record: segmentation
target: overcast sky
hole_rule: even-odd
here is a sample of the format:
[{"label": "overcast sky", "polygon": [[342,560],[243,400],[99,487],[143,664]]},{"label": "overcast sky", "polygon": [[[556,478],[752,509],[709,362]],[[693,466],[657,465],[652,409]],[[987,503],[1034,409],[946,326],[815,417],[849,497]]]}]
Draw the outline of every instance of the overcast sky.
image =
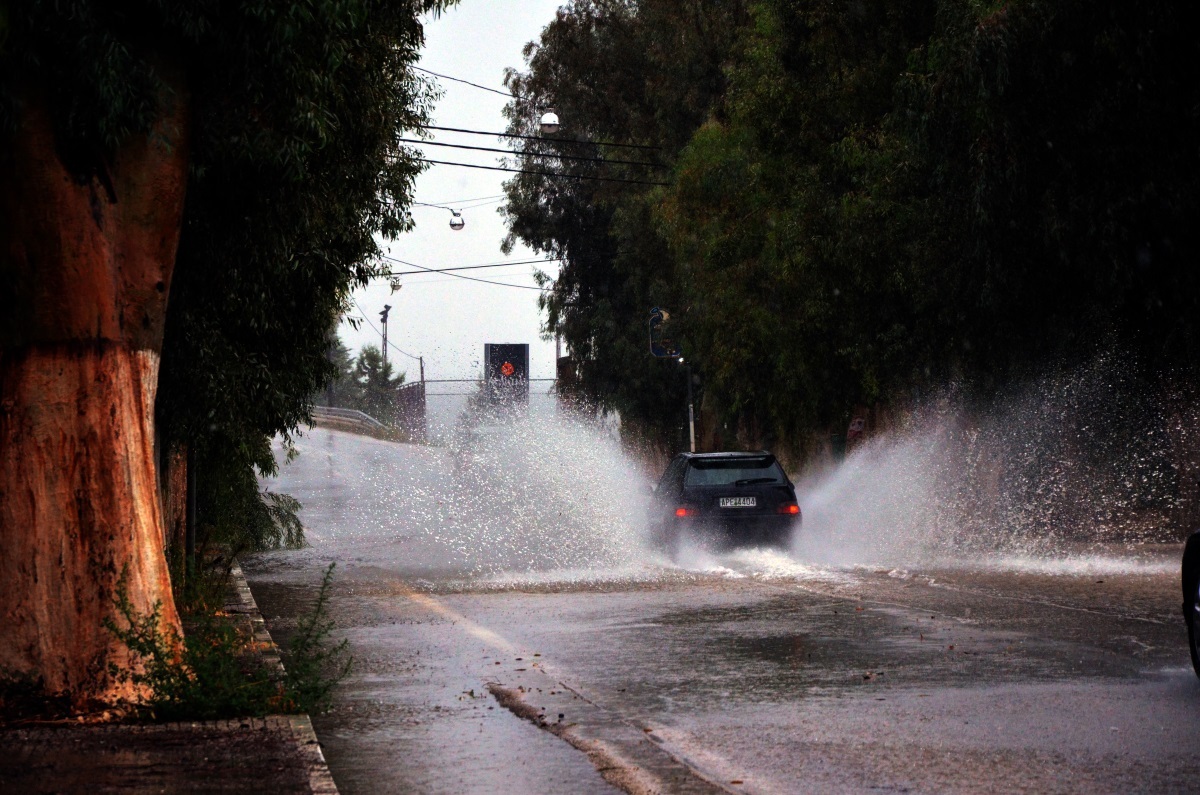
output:
[{"label": "overcast sky", "polygon": [[[403,276],[403,287],[394,294],[383,279],[353,295],[365,318],[378,329],[378,312],[389,303],[388,342],[411,355],[424,357],[426,379],[478,377],[484,343],[530,343],[532,377],[554,377],[554,343],[541,341],[537,290],[483,284],[443,274]],[[451,231],[449,210],[414,206],[416,230],[386,245],[392,257],[430,268],[537,259],[541,257],[521,246],[505,257],[499,249],[506,230],[498,211],[505,172],[432,165],[417,179],[416,201],[462,207],[465,229]],[[419,67],[501,90],[504,67],[523,68],[522,46],[535,39],[552,19],[562,0],[466,0],[426,26],[426,44]],[[433,125],[499,132],[507,127],[502,113],[505,97],[455,82],[438,80],[445,93],[433,113]],[[462,272],[465,276],[527,287],[535,286],[531,264]],[[495,165],[501,154],[422,146],[432,159]],[[364,322],[357,331],[344,322],[339,330],[343,341],[355,353],[366,343],[380,344],[379,333]],[[497,138],[437,132],[434,140],[488,147],[503,146]],[[417,362],[391,348],[388,358],[413,381],[418,377]],[[540,266],[553,276],[558,271],[552,263]],[[399,263],[388,263],[396,270],[415,270]]]}]

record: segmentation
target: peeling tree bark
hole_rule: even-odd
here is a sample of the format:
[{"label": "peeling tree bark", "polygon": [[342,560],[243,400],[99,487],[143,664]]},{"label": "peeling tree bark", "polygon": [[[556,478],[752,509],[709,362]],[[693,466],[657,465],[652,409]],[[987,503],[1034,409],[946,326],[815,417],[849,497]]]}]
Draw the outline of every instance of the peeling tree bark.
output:
[{"label": "peeling tree bark", "polygon": [[126,651],[103,626],[104,618],[118,620],[112,603],[121,577],[134,608],[145,614],[161,604],[163,628],[179,628],[164,555],[162,510],[157,492],[153,426],[155,394],[167,299],[180,229],[187,175],[186,102],[176,92],[150,134],[129,141],[107,161],[94,157],[92,175],[78,174],[78,157],[64,158],[48,114],[36,98],[26,103],[19,130],[0,153],[0,611],[0,670],[39,676],[47,693],[68,693],[78,709],[132,695],[108,674],[109,663],[127,664]]}]

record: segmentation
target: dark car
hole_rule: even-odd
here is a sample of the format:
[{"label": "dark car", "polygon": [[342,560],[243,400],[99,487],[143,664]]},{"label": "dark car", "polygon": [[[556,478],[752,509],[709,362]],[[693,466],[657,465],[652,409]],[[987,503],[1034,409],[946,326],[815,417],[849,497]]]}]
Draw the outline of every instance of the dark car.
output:
[{"label": "dark car", "polygon": [[671,549],[675,549],[681,540],[688,537],[706,543],[720,546],[762,544],[787,546],[802,517],[793,485],[774,456],[766,451],[750,453],[681,453],[674,458],[653,490],[649,520],[652,533]]},{"label": "dark car", "polygon": [[1200,532],[1196,532],[1189,537],[1186,543],[1182,563],[1183,614],[1188,633],[1190,652],[1194,670],[1200,677]]}]

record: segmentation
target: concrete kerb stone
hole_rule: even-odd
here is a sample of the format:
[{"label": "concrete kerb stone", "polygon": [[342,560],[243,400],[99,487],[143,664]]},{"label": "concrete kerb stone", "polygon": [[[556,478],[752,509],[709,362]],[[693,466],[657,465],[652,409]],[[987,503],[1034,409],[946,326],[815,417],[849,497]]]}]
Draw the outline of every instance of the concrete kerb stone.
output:
[{"label": "concrete kerb stone", "polygon": [[[268,720],[286,721],[291,733],[308,767],[308,779],[313,795],[337,795],[338,791],[323,755],[309,716],[305,714],[269,716]],[[238,602],[226,604],[226,611],[235,611],[245,616],[251,623],[254,641],[267,664],[275,668],[282,674],[285,670],[278,649],[271,637],[239,563],[235,561],[231,571],[232,586]]]}]

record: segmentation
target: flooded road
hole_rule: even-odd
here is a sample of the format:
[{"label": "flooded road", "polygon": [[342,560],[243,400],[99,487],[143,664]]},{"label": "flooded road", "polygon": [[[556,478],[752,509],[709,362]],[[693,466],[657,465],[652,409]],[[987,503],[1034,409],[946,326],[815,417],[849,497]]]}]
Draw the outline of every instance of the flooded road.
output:
[{"label": "flooded road", "polygon": [[245,568],[273,635],[282,642],[314,593],[325,565],[337,561],[332,612],[357,661],[331,712],[313,719],[342,792],[701,792],[1006,791],[1067,792],[1196,791],[1200,776],[1192,739],[1200,735],[1200,686],[1191,671],[1179,606],[1178,545],[1090,545],[1056,555],[1026,556],[1018,550],[967,556],[861,555],[844,559],[803,532],[790,552],[748,549],[718,554],[687,548],[674,560],[643,541],[643,481],[611,439],[547,422],[513,430],[520,444],[496,440],[469,461],[443,448],[397,445],[316,428],[298,442],[299,455],[270,486],[300,499],[310,547],[247,560]]}]

